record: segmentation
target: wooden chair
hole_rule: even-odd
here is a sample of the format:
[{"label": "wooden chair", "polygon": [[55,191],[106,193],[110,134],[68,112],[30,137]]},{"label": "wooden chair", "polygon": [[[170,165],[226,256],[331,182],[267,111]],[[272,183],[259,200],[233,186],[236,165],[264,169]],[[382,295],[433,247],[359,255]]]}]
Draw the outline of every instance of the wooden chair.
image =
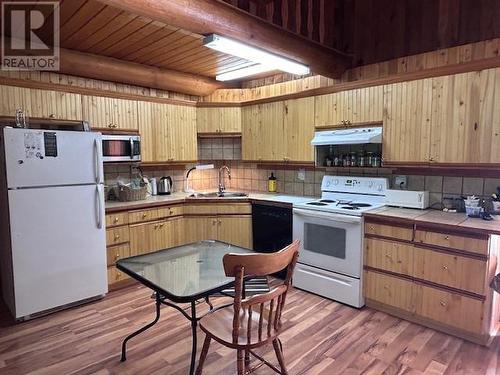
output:
[{"label": "wooden chair", "polygon": [[[207,315],[200,320],[200,327],[206,334],[196,374],[201,375],[203,367],[209,348],[212,339],[227,347],[237,349],[237,374],[242,375],[249,371],[250,353],[280,374],[287,374],[283,356],[282,347],[278,337],[282,328],[281,318],[287,294],[295,266],[298,257],[299,241],[297,240],[279,252],[262,254],[226,254],[223,259],[226,276],[235,277],[235,292],[233,308],[229,307],[223,308]],[[244,276],[266,276],[279,271],[287,267],[286,278],[282,284],[265,293],[245,298],[244,293]],[[258,355],[252,350],[272,342],[281,371]]]}]

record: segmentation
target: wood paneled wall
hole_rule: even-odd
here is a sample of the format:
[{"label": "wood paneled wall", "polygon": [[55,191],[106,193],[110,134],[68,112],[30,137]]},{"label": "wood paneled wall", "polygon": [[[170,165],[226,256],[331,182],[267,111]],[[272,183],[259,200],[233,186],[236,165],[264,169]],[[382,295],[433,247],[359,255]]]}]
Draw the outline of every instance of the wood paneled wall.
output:
[{"label": "wood paneled wall", "polygon": [[104,91],[144,96],[149,97],[189,101],[197,101],[199,97],[174,92],[119,83],[86,78],[51,72],[29,71],[0,71],[0,77],[4,77],[56,84],[61,85],[94,89]]},{"label": "wood paneled wall", "polygon": [[275,24],[331,47],[354,54],[354,63],[358,66],[438,49],[500,37],[500,2],[496,0],[223,0],[228,3]]},{"label": "wood paneled wall", "polygon": [[202,99],[204,101],[235,102],[259,99],[289,94],[316,88],[334,86],[340,83],[359,81],[388,77],[397,74],[421,71],[487,59],[499,56],[500,52],[500,38],[471,43],[456,47],[438,50],[354,68],[349,70],[338,80],[331,79],[316,75],[298,79],[290,75],[281,75],[249,81],[244,84],[242,89],[227,89],[217,90],[211,95]]}]

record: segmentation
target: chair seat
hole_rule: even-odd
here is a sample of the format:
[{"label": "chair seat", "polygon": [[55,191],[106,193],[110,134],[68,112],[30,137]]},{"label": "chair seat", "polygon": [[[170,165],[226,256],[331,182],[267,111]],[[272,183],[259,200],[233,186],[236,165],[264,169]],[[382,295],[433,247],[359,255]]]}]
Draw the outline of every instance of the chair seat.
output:
[{"label": "chair seat", "polygon": [[[252,311],[251,328],[250,341],[247,336],[248,324],[248,314],[246,311],[240,315],[240,326],[238,339],[237,343],[233,341],[233,322],[234,312],[233,307],[228,307],[208,314],[200,320],[200,326],[203,331],[217,341],[222,344],[229,347],[239,349],[245,348],[250,349],[263,345],[275,339],[281,331],[281,326],[276,331],[272,323],[270,333],[268,335],[268,321],[269,311],[265,310],[263,314],[263,320],[261,336],[258,331],[260,315],[258,311]],[[274,320],[274,313],[271,319]]]}]

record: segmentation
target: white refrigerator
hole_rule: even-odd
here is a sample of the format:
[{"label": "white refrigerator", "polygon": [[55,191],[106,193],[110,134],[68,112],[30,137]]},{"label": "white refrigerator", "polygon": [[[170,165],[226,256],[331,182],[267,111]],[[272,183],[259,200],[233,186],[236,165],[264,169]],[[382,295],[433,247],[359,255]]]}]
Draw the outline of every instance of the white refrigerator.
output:
[{"label": "white refrigerator", "polygon": [[107,290],[106,246],[105,241],[103,169],[101,134],[92,132],[39,130],[35,129],[3,128],[2,156],[5,172],[2,178],[3,201],[7,206],[2,215],[2,234],[6,236],[1,243],[2,290],[4,299],[14,317],[19,320],[31,317],[106,294]]}]

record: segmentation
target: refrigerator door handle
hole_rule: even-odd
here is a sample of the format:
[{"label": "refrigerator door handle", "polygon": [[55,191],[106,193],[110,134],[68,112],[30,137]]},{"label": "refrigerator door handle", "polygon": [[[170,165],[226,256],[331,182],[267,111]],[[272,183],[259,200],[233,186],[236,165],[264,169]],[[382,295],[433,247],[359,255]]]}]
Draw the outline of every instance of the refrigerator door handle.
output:
[{"label": "refrigerator door handle", "polygon": [[102,229],[103,220],[102,219],[102,210],[101,201],[102,203],[101,197],[101,193],[99,185],[97,185],[96,188],[96,215],[97,227],[98,229]]},{"label": "refrigerator door handle", "polygon": [[99,139],[94,139],[94,159],[95,163],[94,167],[95,177],[95,182],[98,184],[102,183],[100,178],[101,174],[100,166],[102,165],[101,158],[101,154],[99,144]]}]

